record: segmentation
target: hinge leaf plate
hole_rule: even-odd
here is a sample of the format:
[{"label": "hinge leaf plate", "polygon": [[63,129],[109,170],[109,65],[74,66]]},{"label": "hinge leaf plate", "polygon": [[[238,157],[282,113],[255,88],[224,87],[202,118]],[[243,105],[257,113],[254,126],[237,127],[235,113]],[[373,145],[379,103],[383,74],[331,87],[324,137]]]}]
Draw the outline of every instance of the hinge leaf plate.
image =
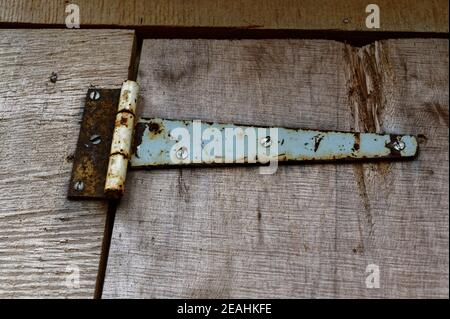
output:
[{"label": "hinge leaf plate", "polygon": [[120,89],[89,89],[87,93],[77,146],[73,158],[73,165],[68,194],[68,198],[102,199],[106,198],[104,191],[108,163],[113,132],[120,92]]}]

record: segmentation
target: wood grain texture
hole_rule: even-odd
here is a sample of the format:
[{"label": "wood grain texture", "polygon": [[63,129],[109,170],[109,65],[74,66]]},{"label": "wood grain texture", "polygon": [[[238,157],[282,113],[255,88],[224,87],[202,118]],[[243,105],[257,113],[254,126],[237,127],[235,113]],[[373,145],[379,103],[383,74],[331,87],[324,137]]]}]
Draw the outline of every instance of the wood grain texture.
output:
[{"label": "wood grain texture", "polygon": [[[365,23],[367,1],[359,0],[344,1],[332,0],[283,0],[279,1],[261,0],[233,0],[224,2],[217,0],[197,0],[193,1],[173,0],[101,0],[97,1],[77,0],[80,10],[82,28],[97,26],[120,26],[129,28],[152,27],[211,27],[265,29],[322,30],[371,31],[422,32],[448,32],[448,2],[444,0],[421,0],[417,1],[401,0],[397,1],[381,0],[376,1],[381,10],[381,29],[367,29]],[[0,23],[14,23],[64,25],[66,16],[65,9],[66,1],[58,0],[0,0]]]},{"label": "wood grain texture", "polygon": [[[92,86],[117,88],[127,76],[134,36],[133,31],[120,31],[0,30],[0,234],[0,298],[47,297],[74,297],[93,298],[107,207],[105,203],[89,201],[68,201],[66,197],[72,164],[70,158],[75,150],[87,89]],[[65,285],[77,275],[76,266],[79,270],[80,285]],[[50,78],[54,71],[57,75],[57,80],[54,84]]]},{"label": "wood grain texture", "polygon": [[[141,84],[142,97],[140,107],[143,116],[195,119],[338,130],[378,131],[421,134],[421,152],[417,161],[399,162],[281,166],[274,175],[259,175],[256,167],[167,169],[131,172],[127,179],[126,193],[117,211],[104,289],[104,297],[250,298],[385,297],[448,297],[448,40],[385,40],[359,49],[335,41],[305,40],[144,40],[138,79]],[[380,266],[380,289],[367,289],[365,283],[369,263]]]}]

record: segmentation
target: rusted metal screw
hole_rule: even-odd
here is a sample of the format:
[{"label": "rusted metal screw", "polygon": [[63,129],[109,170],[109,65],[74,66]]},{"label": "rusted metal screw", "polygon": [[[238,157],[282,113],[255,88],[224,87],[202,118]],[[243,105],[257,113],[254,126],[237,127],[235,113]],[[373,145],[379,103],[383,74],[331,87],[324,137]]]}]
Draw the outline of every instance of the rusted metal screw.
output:
[{"label": "rusted metal screw", "polygon": [[263,137],[260,141],[261,145],[266,148],[270,146],[271,146],[272,142],[271,137],[269,136],[265,136],[267,137]]},{"label": "rusted metal screw", "polygon": [[95,145],[99,144],[101,141],[101,137],[98,135],[92,135],[90,138],[90,142]]},{"label": "rusted metal screw", "polygon": [[100,98],[100,94],[97,90],[93,90],[93,92],[92,90],[89,96],[91,100],[98,100]]},{"label": "rusted metal screw", "polygon": [[176,157],[179,159],[183,160],[187,158],[188,156],[188,152],[186,148],[187,147],[180,147],[176,152]]},{"label": "rusted metal screw", "polygon": [[393,148],[397,151],[402,151],[405,147],[405,143],[403,141],[399,140],[393,143]]},{"label": "rusted metal screw", "polygon": [[74,189],[77,191],[82,191],[84,188],[84,183],[82,181],[78,181],[74,183]]}]

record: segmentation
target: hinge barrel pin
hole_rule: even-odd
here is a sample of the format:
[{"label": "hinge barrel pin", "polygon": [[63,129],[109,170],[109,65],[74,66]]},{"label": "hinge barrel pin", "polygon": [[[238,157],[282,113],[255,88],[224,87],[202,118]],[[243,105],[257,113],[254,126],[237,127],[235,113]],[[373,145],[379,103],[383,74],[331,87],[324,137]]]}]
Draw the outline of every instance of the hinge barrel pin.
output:
[{"label": "hinge barrel pin", "polygon": [[139,93],[139,87],[137,83],[133,81],[125,81],[122,86],[120,96],[112,140],[104,192],[109,198],[118,198],[123,194],[124,190],[128,164],[131,156],[131,147],[134,128],[136,109]]}]

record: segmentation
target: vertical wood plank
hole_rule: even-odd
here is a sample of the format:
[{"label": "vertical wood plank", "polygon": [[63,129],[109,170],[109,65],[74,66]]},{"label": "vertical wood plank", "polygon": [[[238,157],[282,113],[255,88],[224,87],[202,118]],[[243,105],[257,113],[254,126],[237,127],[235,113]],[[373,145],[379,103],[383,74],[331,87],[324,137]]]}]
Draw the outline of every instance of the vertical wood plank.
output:
[{"label": "vertical wood plank", "polygon": [[78,136],[86,91],[90,86],[107,87],[120,87],[121,82],[127,78],[134,38],[134,32],[123,30],[72,31],[62,30],[0,30],[0,242],[0,298],[48,297],[72,297],[93,298],[96,281],[107,206],[105,203],[90,201],[68,201],[66,197],[72,164],[71,160]]},{"label": "vertical wood plank", "polygon": [[[104,297],[151,297],[205,298],[252,297],[256,298],[375,297],[448,297],[448,40],[384,40],[362,48],[355,48],[333,41],[307,40],[257,40],[223,41],[201,40],[144,40],[139,71],[142,94],[140,107],[143,115],[265,125],[277,125],[336,130],[377,131],[420,134],[422,152],[414,162],[335,164],[281,166],[275,175],[258,175],[258,169],[253,167],[178,169],[136,171],[129,174],[126,194],[117,211],[104,290]],[[380,289],[366,289],[366,266],[376,263],[380,270]]]}]

